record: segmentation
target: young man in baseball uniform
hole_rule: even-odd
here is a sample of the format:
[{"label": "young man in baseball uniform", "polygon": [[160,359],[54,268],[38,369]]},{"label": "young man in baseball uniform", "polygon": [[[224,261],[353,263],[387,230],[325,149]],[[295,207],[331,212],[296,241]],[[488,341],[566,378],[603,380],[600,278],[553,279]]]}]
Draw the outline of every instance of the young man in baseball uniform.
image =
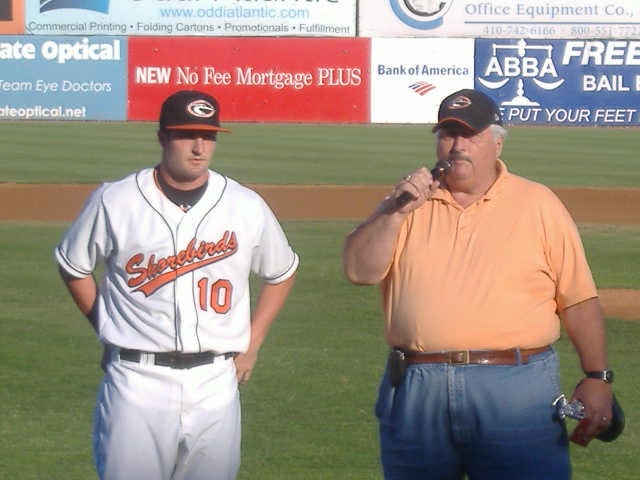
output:
[{"label": "young man in baseball uniform", "polygon": [[[163,151],[160,163],[116,181],[103,184],[91,196],[53,253],[73,300],[89,320],[106,349],[105,374],[98,395],[94,423],[94,453],[97,472],[102,480],[126,479],[217,480],[235,479],[240,465],[241,420],[238,384],[248,380],[268,331],[291,291],[299,261],[272,211],[258,194],[209,168],[216,146],[216,134],[229,131],[220,127],[218,101],[204,92],[180,91],[167,98],[161,108],[158,139]],[[252,272],[264,281],[254,308],[250,312],[249,278]],[[104,275],[98,287],[92,275],[98,264],[104,264]]]}]

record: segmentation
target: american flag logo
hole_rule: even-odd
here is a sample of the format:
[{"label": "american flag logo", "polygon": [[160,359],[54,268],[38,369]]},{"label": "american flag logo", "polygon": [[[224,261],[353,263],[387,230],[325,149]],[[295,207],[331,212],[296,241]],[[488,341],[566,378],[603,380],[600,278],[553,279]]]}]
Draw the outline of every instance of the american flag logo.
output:
[{"label": "american flag logo", "polygon": [[418,94],[422,96],[429,92],[430,91],[436,88],[436,86],[428,82],[424,81],[418,81],[409,86],[412,90],[413,90]]}]

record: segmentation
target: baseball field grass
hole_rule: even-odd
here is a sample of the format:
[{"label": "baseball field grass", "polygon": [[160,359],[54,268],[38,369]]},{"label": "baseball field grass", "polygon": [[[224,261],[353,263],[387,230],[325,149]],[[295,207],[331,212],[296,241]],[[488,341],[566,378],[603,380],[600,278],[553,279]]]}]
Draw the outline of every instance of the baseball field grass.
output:
[{"label": "baseball field grass", "polygon": [[[300,479],[380,479],[373,401],[386,356],[377,287],[352,287],[341,275],[340,253],[344,237],[358,220],[283,221],[291,242],[302,258],[298,281],[287,305],[270,333],[251,381],[242,388],[243,418],[243,460],[239,480]],[[62,223],[34,222],[0,222],[0,383],[0,478],[82,480],[95,477],[91,456],[91,421],[96,388],[100,377],[100,347],[91,330],[73,304],[57,274],[51,253],[67,225]],[[237,125],[219,143],[217,165],[222,171],[247,183],[289,183],[390,184],[418,161],[431,164],[432,138],[425,126]],[[155,162],[159,153],[152,124],[1,124],[0,129],[0,182],[49,183],[97,182],[115,178]],[[536,129],[512,129],[503,155],[513,170],[551,185],[639,186],[640,182],[634,147],[639,131],[630,129]],[[571,447],[575,480],[633,480],[640,470],[638,420],[640,389],[639,322],[607,318],[611,366],[617,371],[614,389],[627,414],[627,430],[614,444],[595,441],[587,448]],[[579,225],[598,287],[640,289],[640,225],[606,225]],[[575,353],[564,335],[558,343],[565,392],[570,393],[581,374]]]},{"label": "baseball field grass", "polygon": [[[293,295],[271,332],[251,381],[242,389],[244,438],[241,479],[374,479],[379,477],[375,423],[372,411],[376,388],[387,351],[382,341],[378,293],[375,287],[353,287],[342,278],[339,256],[343,236],[353,226],[352,222],[311,221],[284,223],[293,245],[301,255],[302,265]],[[95,391],[99,377],[100,348],[85,320],[78,314],[56,273],[51,253],[65,226],[58,224],[28,223],[1,223],[0,232],[3,271],[0,287],[2,293],[0,369],[2,412],[0,420],[0,478],[81,480],[93,477],[91,458],[91,419]],[[636,380],[640,369],[636,348],[640,335],[638,322],[607,319],[611,359],[617,374],[615,389],[628,414],[628,429],[615,444],[592,443],[587,449],[574,448],[573,461],[577,479],[632,479],[640,467],[636,449],[640,439],[635,426],[639,406],[640,386]],[[626,286],[640,288],[637,276],[608,270],[606,259],[610,254],[638,262],[637,242],[640,226],[601,230],[589,228],[585,233],[589,250],[597,252],[593,259],[595,275],[605,284],[620,282]],[[558,343],[567,393],[580,377],[576,358],[565,338]]]},{"label": "baseball field grass", "polygon": [[[423,165],[431,166],[434,162],[434,139],[429,127],[421,125],[292,125],[239,123],[228,125],[234,133],[219,135],[214,167],[224,173],[246,183],[305,184],[393,184],[408,170]],[[160,149],[156,141],[155,125],[151,123],[114,123],[0,122],[0,181],[24,183],[94,183],[117,178],[158,161]],[[636,187],[640,185],[640,172],[636,153],[640,140],[640,131],[632,128],[607,129],[587,128],[532,128],[514,127],[509,130],[502,157],[515,172],[551,186],[587,186]]]}]

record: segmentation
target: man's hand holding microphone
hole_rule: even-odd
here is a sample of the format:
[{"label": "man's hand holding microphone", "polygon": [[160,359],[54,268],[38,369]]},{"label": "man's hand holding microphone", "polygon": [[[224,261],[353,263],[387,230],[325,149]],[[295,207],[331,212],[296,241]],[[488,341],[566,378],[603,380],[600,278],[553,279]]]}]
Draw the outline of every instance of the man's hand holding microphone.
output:
[{"label": "man's hand holding microphone", "polygon": [[434,185],[441,177],[447,174],[452,165],[446,160],[439,160],[436,164],[429,172],[424,166],[404,177],[402,181],[396,187],[397,196],[395,198],[395,206],[396,210],[400,210],[413,201],[422,200],[421,204],[430,198],[433,192],[439,185]]}]

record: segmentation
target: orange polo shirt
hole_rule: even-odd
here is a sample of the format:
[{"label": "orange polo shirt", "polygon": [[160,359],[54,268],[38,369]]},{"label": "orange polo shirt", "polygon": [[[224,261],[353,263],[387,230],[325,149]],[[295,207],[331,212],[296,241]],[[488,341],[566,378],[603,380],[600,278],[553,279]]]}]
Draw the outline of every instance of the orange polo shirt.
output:
[{"label": "orange polo shirt", "polygon": [[381,286],[385,313],[385,334],[389,345],[420,351],[532,348],[551,344],[559,338],[560,323],[557,311],[598,295],[575,222],[557,196],[545,186],[509,173],[501,160],[499,174],[495,183],[481,199],[464,209],[456,203],[449,191],[442,189],[429,201],[409,215],[399,234],[395,253]]}]

